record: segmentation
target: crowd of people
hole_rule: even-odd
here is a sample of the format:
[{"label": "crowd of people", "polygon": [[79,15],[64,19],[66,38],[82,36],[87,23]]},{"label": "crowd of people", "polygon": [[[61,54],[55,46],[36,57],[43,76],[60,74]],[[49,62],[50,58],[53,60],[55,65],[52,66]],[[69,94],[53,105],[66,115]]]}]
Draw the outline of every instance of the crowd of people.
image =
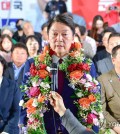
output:
[{"label": "crowd of people", "polygon": [[[27,134],[26,126],[27,128],[27,115],[26,110],[19,106],[20,100],[24,98],[25,93],[21,90],[20,86],[27,82],[28,78],[25,74],[30,72],[30,66],[34,63],[34,59],[43,51],[47,44],[54,53],[52,57],[52,62],[57,64],[57,67],[60,63],[59,62],[60,59],[64,60],[68,56],[72,43],[77,42],[84,51],[84,56],[92,61],[90,72],[91,76],[99,81],[100,87],[101,98],[101,102],[103,113],[105,120],[104,124],[105,128],[109,128],[111,134],[120,134],[120,109],[119,105],[120,95],[120,33],[115,29],[105,22],[102,16],[96,15],[93,19],[92,27],[88,30],[86,27],[86,23],[82,21],[78,24],[75,20],[75,15],[67,12],[65,1],[61,0],[54,0],[48,2],[44,10],[45,16],[48,20],[43,24],[41,28],[41,32],[35,32],[31,23],[21,18],[17,20],[16,25],[17,29],[15,33],[9,26],[4,26],[1,28],[0,41],[0,134]],[[78,121],[77,117],[76,108],[74,104],[74,99],[70,97],[74,94],[74,88],[70,87],[69,83],[66,79],[66,76],[63,77],[63,82],[61,85],[59,70],[56,75],[56,89],[54,92],[50,92],[49,99],[50,100],[49,111],[44,114],[45,128],[48,134],[90,134],[99,133],[99,130],[94,129],[88,130],[82,123]],[[52,113],[53,108],[55,112],[54,119]],[[55,119],[56,125],[56,133],[55,130],[54,121]],[[81,18],[77,18],[84,20],[81,15]]]}]

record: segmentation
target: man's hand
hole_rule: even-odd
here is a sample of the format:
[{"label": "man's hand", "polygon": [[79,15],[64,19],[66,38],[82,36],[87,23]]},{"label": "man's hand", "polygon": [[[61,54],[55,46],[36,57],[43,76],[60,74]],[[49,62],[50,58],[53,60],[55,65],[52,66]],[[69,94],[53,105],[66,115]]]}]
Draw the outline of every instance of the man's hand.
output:
[{"label": "man's hand", "polygon": [[118,134],[120,134],[120,126],[116,126],[112,129]]},{"label": "man's hand", "polygon": [[53,107],[54,109],[60,116],[61,118],[63,116],[66,110],[66,108],[65,108],[63,100],[61,96],[56,92],[52,91],[50,94],[50,103]]}]

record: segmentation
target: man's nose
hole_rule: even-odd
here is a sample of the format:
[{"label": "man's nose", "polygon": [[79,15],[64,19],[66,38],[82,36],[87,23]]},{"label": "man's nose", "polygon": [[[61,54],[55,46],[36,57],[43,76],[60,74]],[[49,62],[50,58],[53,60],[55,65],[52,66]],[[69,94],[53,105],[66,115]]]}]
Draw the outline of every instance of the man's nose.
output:
[{"label": "man's nose", "polygon": [[58,34],[57,39],[57,40],[61,41],[63,39],[62,34]]}]

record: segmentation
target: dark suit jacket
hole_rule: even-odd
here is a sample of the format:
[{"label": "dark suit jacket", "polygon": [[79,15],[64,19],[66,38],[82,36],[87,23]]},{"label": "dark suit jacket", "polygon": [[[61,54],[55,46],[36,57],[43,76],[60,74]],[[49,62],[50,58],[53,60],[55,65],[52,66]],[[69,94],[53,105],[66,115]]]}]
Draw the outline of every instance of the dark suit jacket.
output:
[{"label": "dark suit jacket", "polygon": [[20,109],[19,108],[20,94],[19,90],[15,82],[4,77],[3,78],[0,89],[0,132],[6,132],[10,134],[19,134],[18,125],[19,117],[19,113]]},{"label": "dark suit jacket", "polygon": [[[12,80],[14,80],[14,71],[13,67],[12,62],[8,64],[8,68],[5,70],[4,75],[6,77]],[[16,81],[20,91],[21,91],[20,86],[21,84],[22,86],[23,77],[24,67],[23,67],[20,72],[19,77],[18,75],[18,80]],[[25,110],[21,108],[20,114],[20,118],[19,122],[21,125],[24,121],[22,120],[27,120],[26,117],[26,111]],[[19,98],[22,98],[22,95],[25,93],[21,92],[21,97]],[[25,125],[27,124],[25,123],[24,123]]]},{"label": "dark suit jacket", "polygon": [[120,100],[120,80],[119,80],[117,75],[116,74],[115,70],[114,69],[108,72],[109,73],[104,74],[99,77],[98,78],[99,81],[101,85],[102,95],[102,102],[104,115],[107,122],[108,127],[114,127],[112,126],[116,123],[120,123],[120,102],[119,104]]},{"label": "dark suit jacket", "polygon": [[[14,80],[14,71],[12,63],[13,62],[9,63],[8,64],[8,68],[5,70],[4,75],[6,77],[12,80]],[[24,67],[22,68],[17,81],[16,81],[19,87],[22,83],[23,77]]]},{"label": "dark suit jacket", "polygon": [[109,72],[110,70],[114,68],[111,58],[111,55],[105,50],[103,50],[99,52],[94,56],[93,61],[95,65],[97,73],[97,76],[100,76],[101,74]]}]

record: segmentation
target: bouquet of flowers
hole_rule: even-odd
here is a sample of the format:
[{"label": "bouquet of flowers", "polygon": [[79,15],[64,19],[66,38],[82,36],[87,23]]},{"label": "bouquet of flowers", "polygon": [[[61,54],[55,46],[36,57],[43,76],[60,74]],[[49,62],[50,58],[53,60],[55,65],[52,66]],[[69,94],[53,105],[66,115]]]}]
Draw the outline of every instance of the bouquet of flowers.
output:
[{"label": "bouquet of flowers", "polygon": [[85,51],[81,48],[80,48],[79,44],[75,43],[73,45],[72,43],[72,48],[70,52],[68,57],[64,60],[60,66],[60,69],[65,72],[66,72],[66,75],[69,80],[70,84],[68,85],[75,89],[75,91],[73,97],[77,98],[77,101],[74,102],[78,109],[78,118],[82,124],[86,126],[87,127],[92,129],[93,126],[97,126],[99,127],[101,122],[103,121],[103,118],[101,100],[100,87],[98,81],[91,77],[90,72],[90,67],[92,63],[90,59],[86,59],[84,56],[83,51]]}]

